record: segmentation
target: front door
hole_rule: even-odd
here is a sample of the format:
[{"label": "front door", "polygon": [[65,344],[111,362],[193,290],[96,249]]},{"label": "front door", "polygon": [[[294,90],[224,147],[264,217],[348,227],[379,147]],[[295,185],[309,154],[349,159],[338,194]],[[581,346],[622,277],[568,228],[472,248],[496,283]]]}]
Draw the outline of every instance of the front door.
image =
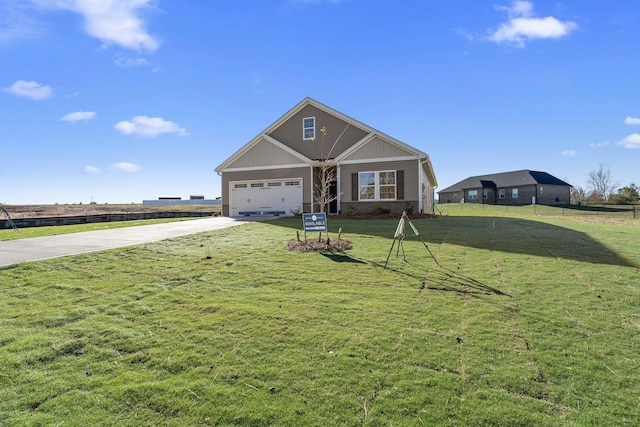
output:
[{"label": "front door", "polygon": [[336,179],[335,181],[334,179],[330,184],[330,195],[331,201],[329,204],[328,209],[328,213],[331,214],[338,214],[338,193],[337,188],[338,188]]}]

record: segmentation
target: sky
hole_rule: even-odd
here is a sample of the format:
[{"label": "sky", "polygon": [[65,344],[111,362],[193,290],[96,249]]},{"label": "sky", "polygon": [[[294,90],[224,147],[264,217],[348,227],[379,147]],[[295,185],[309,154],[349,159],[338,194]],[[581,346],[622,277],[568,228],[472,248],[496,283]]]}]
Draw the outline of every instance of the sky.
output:
[{"label": "sky", "polygon": [[470,176],[526,169],[546,172],[588,191],[590,173],[604,166],[619,187],[640,183],[640,6],[636,0],[590,1],[427,0],[0,0],[0,204],[135,203],[160,197],[221,196],[221,181],[214,169],[307,96],[429,154],[439,184],[436,192]]}]

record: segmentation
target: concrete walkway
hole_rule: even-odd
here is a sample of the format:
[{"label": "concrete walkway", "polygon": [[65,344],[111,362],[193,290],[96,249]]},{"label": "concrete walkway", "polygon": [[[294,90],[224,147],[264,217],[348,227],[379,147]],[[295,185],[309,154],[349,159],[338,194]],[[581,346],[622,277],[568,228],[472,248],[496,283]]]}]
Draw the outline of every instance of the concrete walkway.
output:
[{"label": "concrete walkway", "polygon": [[234,226],[253,221],[259,220],[259,218],[245,219],[238,219],[226,217],[212,217],[210,218],[121,228],[33,238],[0,241],[0,267],[24,262],[48,259],[153,242],[171,238]]}]

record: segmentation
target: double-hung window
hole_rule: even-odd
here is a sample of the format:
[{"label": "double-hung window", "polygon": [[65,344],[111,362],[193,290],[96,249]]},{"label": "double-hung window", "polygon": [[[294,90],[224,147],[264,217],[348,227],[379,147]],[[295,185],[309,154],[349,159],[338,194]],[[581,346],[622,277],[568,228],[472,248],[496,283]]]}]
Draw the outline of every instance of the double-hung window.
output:
[{"label": "double-hung window", "polygon": [[513,188],[512,191],[512,197],[513,199],[517,199],[519,195],[519,193],[518,188]]},{"label": "double-hung window", "polygon": [[478,191],[476,190],[469,190],[468,193],[468,199],[471,200],[477,200],[478,198]]},{"label": "double-hung window", "polygon": [[358,175],[358,182],[359,200],[395,200],[397,195],[396,176],[396,171],[376,171],[374,172],[360,172]]},{"label": "double-hung window", "polygon": [[309,117],[307,118],[303,118],[303,140],[311,140],[315,139],[315,117]]}]

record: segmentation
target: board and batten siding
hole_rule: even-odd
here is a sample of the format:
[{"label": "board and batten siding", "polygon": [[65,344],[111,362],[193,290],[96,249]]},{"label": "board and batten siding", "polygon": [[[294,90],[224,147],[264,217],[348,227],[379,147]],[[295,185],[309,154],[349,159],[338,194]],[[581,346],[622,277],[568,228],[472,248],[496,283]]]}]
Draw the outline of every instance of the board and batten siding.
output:
[{"label": "board and batten siding", "polygon": [[297,167],[293,168],[284,168],[256,170],[248,170],[233,172],[224,172],[222,175],[222,208],[224,216],[229,216],[229,186],[230,182],[239,181],[246,182],[279,179],[292,179],[301,178],[303,191],[303,206],[307,207],[311,202],[311,187],[312,171],[311,167]]},{"label": "board and batten siding", "polygon": [[373,139],[359,148],[353,153],[344,158],[343,161],[362,160],[381,158],[415,157],[415,154],[407,151],[395,145],[383,140],[379,137],[374,137]]},{"label": "board and batten siding", "polygon": [[[368,135],[366,131],[352,125],[314,106],[308,105],[288,119],[268,135],[312,160],[322,160],[328,158],[334,158]],[[303,140],[303,118],[315,117],[315,140]],[[324,127],[328,131],[325,137],[319,130]],[[331,148],[339,137],[337,144]],[[344,135],[340,136],[344,130]]]},{"label": "board and batten siding", "polygon": [[420,197],[419,186],[419,171],[417,158],[410,160],[348,164],[343,164],[340,168],[340,178],[341,206],[345,203],[371,203],[371,201],[361,202],[352,198],[352,174],[362,172],[387,171],[387,170],[404,171],[404,201],[418,202]]},{"label": "board and batten siding", "polygon": [[267,166],[282,165],[301,164],[301,159],[263,139],[256,144],[234,162],[227,166],[227,169]]}]

